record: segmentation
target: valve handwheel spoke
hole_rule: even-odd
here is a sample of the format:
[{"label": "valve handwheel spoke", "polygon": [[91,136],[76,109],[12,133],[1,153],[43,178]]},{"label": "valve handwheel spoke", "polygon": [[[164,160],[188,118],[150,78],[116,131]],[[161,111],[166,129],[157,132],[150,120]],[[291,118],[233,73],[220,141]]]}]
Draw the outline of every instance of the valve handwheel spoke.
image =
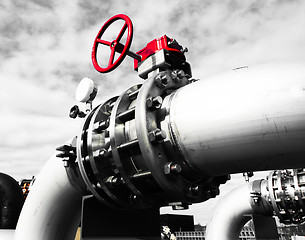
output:
[{"label": "valve handwheel spoke", "polygon": [[[111,71],[118,67],[127,55],[131,55],[129,49],[132,42],[133,30],[132,22],[129,17],[123,14],[119,14],[112,17],[103,25],[95,39],[94,44],[92,50],[92,61],[94,66],[96,70],[102,73],[106,73]],[[121,20],[125,21],[123,26],[116,38],[116,39],[111,42],[106,40],[103,40],[102,37],[108,27],[117,20]],[[105,45],[110,47],[111,53],[110,51],[110,56],[107,67],[101,67],[97,61],[97,50],[99,44]],[[125,45],[121,44],[120,42],[126,31],[128,29],[127,38]],[[116,52],[120,54],[115,61],[115,54]]]},{"label": "valve handwheel spoke", "polygon": [[102,44],[105,45],[110,46],[111,44],[111,42],[100,39],[96,39],[97,42]]},{"label": "valve handwheel spoke", "polygon": [[115,54],[115,49],[114,47],[111,51],[110,57],[108,65],[108,67],[112,65],[113,63],[114,58]]},{"label": "valve handwheel spoke", "polygon": [[120,41],[123,36],[125,32],[128,27],[129,26],[125,23],[118,36],[116,40],[117,42],[121,42]]}]

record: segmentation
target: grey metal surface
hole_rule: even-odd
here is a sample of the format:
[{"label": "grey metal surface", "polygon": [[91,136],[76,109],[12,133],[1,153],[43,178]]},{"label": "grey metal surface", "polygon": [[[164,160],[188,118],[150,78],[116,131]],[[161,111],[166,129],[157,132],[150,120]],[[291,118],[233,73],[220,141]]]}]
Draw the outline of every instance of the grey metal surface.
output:
[{"label": "grey metal surface", "polygon": [[197,81],[178,90],[174,95],[169,106],[170,112],[170,118],[167,125],[173,127],[169,130],[177,137],[172,140],[172,145],[178,145],[181,153],[190,164],[204,175],[210,176],[251,171],[291,168],[296,168],[304,166],[305,148],[304,149],[305,135],[305,69],[304,64],[268,65],[246,68],[230,72],[204,80]]}]

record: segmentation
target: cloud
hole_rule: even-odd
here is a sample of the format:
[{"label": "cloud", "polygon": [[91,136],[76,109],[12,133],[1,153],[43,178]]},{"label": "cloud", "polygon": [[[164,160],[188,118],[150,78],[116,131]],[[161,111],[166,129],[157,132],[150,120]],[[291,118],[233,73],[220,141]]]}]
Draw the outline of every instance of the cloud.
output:
[{"label": "cloud", "polygon": [[[195,63],[195,69],[199,64],[206,66],[204,76],[214,74],[218,71],[228,70],[235,66],[252,65],[260,63],[275,61],[295,61],[305,59],[300,50],[304,48],[303,42],[305,35],[301,30],[304,26],[304,16],[302,12],[305,8],[304,2],[287,2],[265,1],[261,2],[253,1],[247,1],[245,2],[236,2],[234,5],[230,4],[224,6],[213,14],[213,10],[207,16],[207,21],[204,13],[200,26],[196,29],[197,35],[200,34],[199,28],[204,29],[208,34],[203,35],[202,40],[196,43],[195,48],[203,52],[201,61]],[[213,19],[212,25],[209,19]],[[198,35],[197,39],[201,38]]]},{"label": "cloud", "polygon": [[37,85],[32,82],[27,82],[13,76],[0,74],[1,81],[0,96],[1,107],[0,108],[1,123],[0,132],[0,148],[1,156],[0,167],[1,171],[11,174],[15,178],[19,179],[31,176],[37,174],[47,159],[55,152],[55,148],[65,142],[76,134],[79,128],[80,121],[74,121],[68,118],[69,110],[74,103],[72,97],[64,91],[56,90],[51,90],[42,85]]},{"label": "cloud", "polygon": [[[126,13],[132,18],[135,29],[133,44],[131,49],[136,51],[144,47],[147,42],[166,33],[170,36],[175,38],[190,50],[187,56],[192,65],[194,76],[198,74],[201,78],[242,65],[250,65],[263,62],[285,60],[297,60],[304,58],[301,50],[305,36],[302,30],[304,26],[304,15],[302,11],[305,4],[301,1],[297,2],[267,1],[262,2],[252,1],[243,2],[231,1],[223,1],[203,2],[198,0],[191,3],[183,1],[161,1],[140,3],[133,1],[126,3],[120,3],[116,1],[106,1],[103,5],[93,1],[84,3],[76,1],[66,2],[54,1],[45,6],[36,1],[27,1],[27,3],[9,4],[3,12],[6,20],[2,22],[1,32],[6,32],[2,40],[11,44],[2,50],[5,56],[14,56],[7,59],[2,67],[4,71],[17,71],[20,75],[24,75],[28,79],[40,77],[39,81],[48,81],[48,85],[55,86],[60,85],[64,82],[79,81],[81,75],[90,75],[93,79],[101,76],[93,70],[90,58],[91,49],[95,35],[104,22],[112,15],[118,13]],[[132,69],[132,61],[129,59],[124,62],[123,66],[110,75],[103,76],[106,87],[110,87],[121,84],[127,73],[130,78],[137,78]]]}]

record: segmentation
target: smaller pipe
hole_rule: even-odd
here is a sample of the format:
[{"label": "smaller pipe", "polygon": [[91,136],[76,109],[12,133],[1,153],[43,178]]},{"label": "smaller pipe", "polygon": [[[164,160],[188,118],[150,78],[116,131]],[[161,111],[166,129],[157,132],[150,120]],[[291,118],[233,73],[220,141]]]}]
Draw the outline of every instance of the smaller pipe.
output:
[{"label": "smaller pipe", "polygon": [[251,204],[250,193],[250,188],[252,183],[248,184],[245,184],[239,187],[238,187],[228,194],[222,199],[220,201],[216,207],[207,225],[206,236],[206,240],[238,240],[240,232],[243,226],[251,219],[250,214],[253,212]]},{"label": "smaller pipe", "polygon": [[225,240],[238,240],[241,231],[243,227],[252,217],[252,215],[269,216],[273,216],[273,209],[271,204],[269,201],[268,180],[261,179],[240,186],[236,188],[222,199],[220,201],[216,206],[207,226],[206,240],[216,240],[220,239]]},{"label": "smaller pipe", "polygon": [[54,156],[49,159],[40,172],[36,179],[26,200],[18,221],[15,233],[15,240],[71,240],[75,238],[76,231],[80,221],[82,200],[82,192],[74,187],[69,178],[65,169],[62,161]]}]

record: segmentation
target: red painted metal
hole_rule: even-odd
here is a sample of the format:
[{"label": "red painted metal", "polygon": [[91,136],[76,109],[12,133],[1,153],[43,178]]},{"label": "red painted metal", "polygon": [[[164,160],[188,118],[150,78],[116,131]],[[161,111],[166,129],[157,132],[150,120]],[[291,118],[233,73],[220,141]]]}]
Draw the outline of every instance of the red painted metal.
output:
[{"label": "red painted metal", "polygon": [[[146,47],[136,53],[141,56],[141,61],[143,61],[150,56],[159,51],[163,49],[164,49],[173,53],[177,56],[185,61],[185,58],[182,47],[173,39],[170,38],[165,35],[161,37],[156,39],[155,39],[148,43]],[[139,61],[135,59],[134,62],[134,69],[137,70],[139,62]]]},{"label": "red painted metal", "polygon": [[[111,71],[118,67],[124,59],[128,53],[130,46],[132,42],[133,32],[133,26],[131,21],[129,17],[123,14],[118,14],[109,19],[102,27],[98,33],[96,37],[93,45],[92,52],[91,56],[93,65],[96,70],[102,73],[106,73]],[[113,41],[107,41],[102,39],[102,37],[108,27],[117,20],[124,20],[125,22],[121,30],[117,36]],[[107,67],[101,67],[97,61],[96,56],[99,43],[110,47],[111,52]],[[125,33],[128,28],[127,39],[125,45],[121,44],[120,41]],[[114,62],[115,57],[115,51],[121,54]]]}]

